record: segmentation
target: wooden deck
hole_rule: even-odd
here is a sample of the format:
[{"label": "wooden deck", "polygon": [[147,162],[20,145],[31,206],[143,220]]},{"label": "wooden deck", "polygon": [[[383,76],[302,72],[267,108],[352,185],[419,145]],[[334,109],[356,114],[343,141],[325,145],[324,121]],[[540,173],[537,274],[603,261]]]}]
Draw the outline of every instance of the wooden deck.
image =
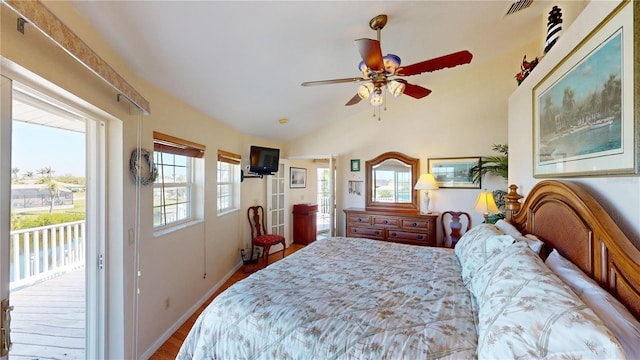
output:
[{"label": "wooden deck", "polygon": [[14,308],[12,315],[11,334],[13,345],[10,355],[11,360],[81,359],[85,359],[85,275],[84,270],[78,270],[10,293],[10,301]]}]

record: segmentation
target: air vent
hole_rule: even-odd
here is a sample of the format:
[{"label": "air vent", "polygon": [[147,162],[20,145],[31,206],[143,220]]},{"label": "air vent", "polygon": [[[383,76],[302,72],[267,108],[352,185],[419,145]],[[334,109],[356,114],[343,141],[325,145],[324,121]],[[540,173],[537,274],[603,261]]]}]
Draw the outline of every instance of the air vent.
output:
[{"label": "air vent", "polygon": [[510,6],[510,7],[506,13],[506,15],[510,15],[517,12],[525,9],[529,7],[533,2],[533,0],[520,0],[515,2]]}]

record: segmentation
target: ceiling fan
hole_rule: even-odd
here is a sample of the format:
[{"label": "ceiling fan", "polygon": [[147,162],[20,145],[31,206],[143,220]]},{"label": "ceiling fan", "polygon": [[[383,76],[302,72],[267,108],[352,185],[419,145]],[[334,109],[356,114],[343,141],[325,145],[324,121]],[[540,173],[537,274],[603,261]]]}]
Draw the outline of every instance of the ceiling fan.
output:
[{"label": "ceiling fan", "polygon": [[453,53],[406,66],[400,66],[401,58],[393,54],[382,55],[380,40],[381,31],[387,23],[387,15],[382,14],[374,17],[369,23],[371,29],[377,31],[377,40],[365,38],[355,40],[356,46],[363,60],[358,67],[363,72],[363,77],[346,78],[327,80],[304,82],[300,85],[307,86],[353,82],[367,82],[360,86],[356,95],[347,102],[346,106],[357,104],[362,100],[369,99],[372,106],[379,107],[383,102],[382,93],[385,86],[394,97],[398,97],[403,93],[413,98],[420,99],[430,94],[431,90],[409,83],[405,80],[395,77],[405,77],[470,63],[473,54],[466,50]]}]

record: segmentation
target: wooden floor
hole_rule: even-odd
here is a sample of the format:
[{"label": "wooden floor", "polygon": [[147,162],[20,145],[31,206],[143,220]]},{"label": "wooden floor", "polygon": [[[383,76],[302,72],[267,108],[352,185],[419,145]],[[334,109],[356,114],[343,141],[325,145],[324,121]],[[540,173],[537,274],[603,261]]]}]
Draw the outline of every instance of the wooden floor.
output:
[{"label": "wooden floor", "polygon": [[[257,268],[254,264],[249,267],[244,267],[240,269],[229,278],[206,302],[155,352],[150,358],[150,360],[174,360],[183,342],[197,318],[210,302],[220,293],[236,282],[249,276],[251,273],[246,271],[256,270]],[[285,256],[286,256],[304,247],[304,245],[293,244],[285,250]],[[281,259],[281,252],[277,252],[269,256],[269,263],[275,262]]]},{"label": "wooden floor", "polygon": [[13,345],[10,355],[11,360],[54,359],[85,359],[85,270],[78,270],[10,293],[11,303],[14,307],[12,313],[11,334]]}]

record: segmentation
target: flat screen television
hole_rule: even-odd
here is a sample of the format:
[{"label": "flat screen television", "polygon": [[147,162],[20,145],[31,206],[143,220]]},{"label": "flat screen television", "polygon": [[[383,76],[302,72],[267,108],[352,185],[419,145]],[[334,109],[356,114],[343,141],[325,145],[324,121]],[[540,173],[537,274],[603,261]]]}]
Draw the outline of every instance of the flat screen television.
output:
[{"label": "flat screen television", "polygon": [[252,173],[262,175],[267,175],[278,172],[279,162],[279,154],[280,150],[275,148],[271,148],[256,146],[252,145],[250,149],[250,166],[249,171]]}]

